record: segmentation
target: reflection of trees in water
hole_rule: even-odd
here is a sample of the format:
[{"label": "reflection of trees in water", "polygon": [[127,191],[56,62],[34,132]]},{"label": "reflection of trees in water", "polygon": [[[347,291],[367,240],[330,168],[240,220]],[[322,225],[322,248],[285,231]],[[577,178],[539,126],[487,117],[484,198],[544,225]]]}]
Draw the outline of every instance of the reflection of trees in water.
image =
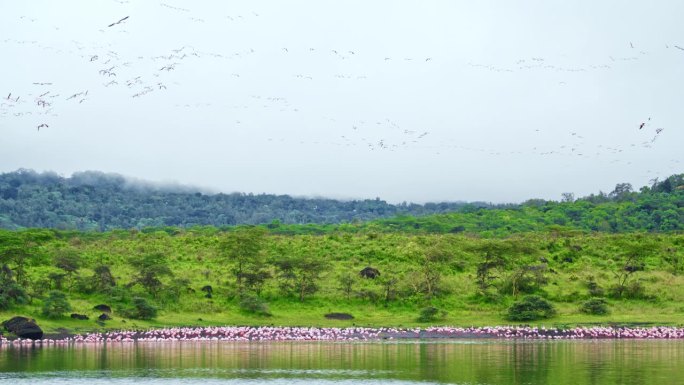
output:
[{"label": "reflection of trees in water", "polygon": [[0,372],[21,372],[22,376],[42,373],[77,371],[91,373],[86,376],[122,378],[133,376],[211,378],[256,378],[269,379],[306,378],[326,380],[351,379],[385,379],[476,384],[646,384],[657,378],[681,378],[684,373],[684,341],[507,341],[484,339],[483,340],[376,342],[364,343],[286,342],[237,343],[229,342],[172,342],[124,344],[38,348],[0,347]]}]

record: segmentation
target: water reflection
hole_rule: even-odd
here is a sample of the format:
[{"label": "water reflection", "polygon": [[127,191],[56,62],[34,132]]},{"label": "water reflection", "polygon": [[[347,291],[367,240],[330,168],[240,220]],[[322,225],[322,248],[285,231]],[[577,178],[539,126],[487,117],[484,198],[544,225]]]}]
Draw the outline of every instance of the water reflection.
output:
[{"label": "water reflection", "polygon": [[98,383],[100,379],[123,381],[139,378],[167,383],[180,384],[199,379],[206,384],[268,382],[283,383],[304,382],[308,384],[333,382],[373,384],[394,381],[406,383],[513,384],[671,384],[684,377],[684,341],[546,341],[542,342],[483,340],[461,340],[456,341],[385,343],[331,343],[327,342],[293,343],[169,342],[38,348],[5,347],[0,350],[0,380],[12,379],[17,383],[55,383],[63,379],[73,383]]}]

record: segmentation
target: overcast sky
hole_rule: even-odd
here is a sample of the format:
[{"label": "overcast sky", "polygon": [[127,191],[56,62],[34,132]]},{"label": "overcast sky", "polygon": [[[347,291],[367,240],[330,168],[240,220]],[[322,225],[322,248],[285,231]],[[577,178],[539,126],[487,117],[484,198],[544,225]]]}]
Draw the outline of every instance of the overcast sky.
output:
[{"label": "overcast sky", "polygon": [[154,181],[171,181],[226,192],[270,193],[339,198],[376,198],[393,202],[466,201],[518,202],[531,198],[559,199],[564,191],[579,195],[611,190],[616,183],[629,182],[637,187],[684,170],[684,1],[606,1],[213,1],[149,0],[0,1],[0,172],[25,168],[54,171],[65,176],[77,171],[98,170]]}]

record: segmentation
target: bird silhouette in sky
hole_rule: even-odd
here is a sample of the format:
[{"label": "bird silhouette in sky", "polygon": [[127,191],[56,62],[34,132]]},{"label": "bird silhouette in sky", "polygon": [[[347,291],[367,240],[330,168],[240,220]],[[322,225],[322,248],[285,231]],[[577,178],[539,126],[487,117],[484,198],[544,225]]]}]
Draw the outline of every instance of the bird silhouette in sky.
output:
[{"label": "bird silhouette in sky", "polygon": [[129,16],[127,16],[121,19],[116,22],[112,23],[109,25],[107,26],[109,27],[113,27],[113,26],[121,23],[129,18]]}]

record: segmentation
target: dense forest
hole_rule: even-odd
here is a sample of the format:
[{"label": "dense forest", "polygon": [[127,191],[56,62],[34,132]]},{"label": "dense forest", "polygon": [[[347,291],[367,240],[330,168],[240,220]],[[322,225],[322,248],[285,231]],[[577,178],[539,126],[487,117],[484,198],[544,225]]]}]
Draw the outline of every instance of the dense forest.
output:
[{"label": "dense forest", "polygon": [[[228,226],[239,224],[263,224],[275,221],[286,224],[321,223],[340,223],[369,220],[394,216],[402,214],[416,216],[455,211],[467,204],[462,202],[450,203],[404,204],[394,205],[378,199],[344,201],[329,199],[314,199],[296,198],[285,195],[230,193],[207,194],[191,187],[157,185],[128,179],[120,175],[91,171],[76,173],[67,179],[54,173],[39,173],[29,170],[20,170],[15,172],[0,174],[0,228],[14,229],[35,227],[103,231],[120,228],[137,228],[167,226],[190,227],[199,225]],[[470,203],[468,207],[490,207],[484,203]]]},{"label": "dense forest", "polygon": [[536,231],[558,226],[580,230],[620,233],[634,231],[663,232],[684,229],[684,174],[675,175],[636,190],[628,183],[617,184],[613,191],[577,198],[570,194],[564,194],[561,201],[530,200],[520,204],[494,205],[483,203],[438,203],[393,205],[379,199],[350,201],[295,198],[286,195],[220,194],[206,194],[189,188],[157,186],[128,180],[120,175],[91,172],[76,173],[68,179],[54,174],[20,170],[0,175],[0,228],[12,229],[31,228],[48,228],[87,231],[105,231],[115,229],[145,229],[205,226],[223,227],[244,224],[267,224],[273,233],[288,234],[314,233],[321,234],[336,230],[355,231],[370,229],[377,231],[402,231],[414,233],[457,233],[461,232],[500,236],[521,232]]}]

